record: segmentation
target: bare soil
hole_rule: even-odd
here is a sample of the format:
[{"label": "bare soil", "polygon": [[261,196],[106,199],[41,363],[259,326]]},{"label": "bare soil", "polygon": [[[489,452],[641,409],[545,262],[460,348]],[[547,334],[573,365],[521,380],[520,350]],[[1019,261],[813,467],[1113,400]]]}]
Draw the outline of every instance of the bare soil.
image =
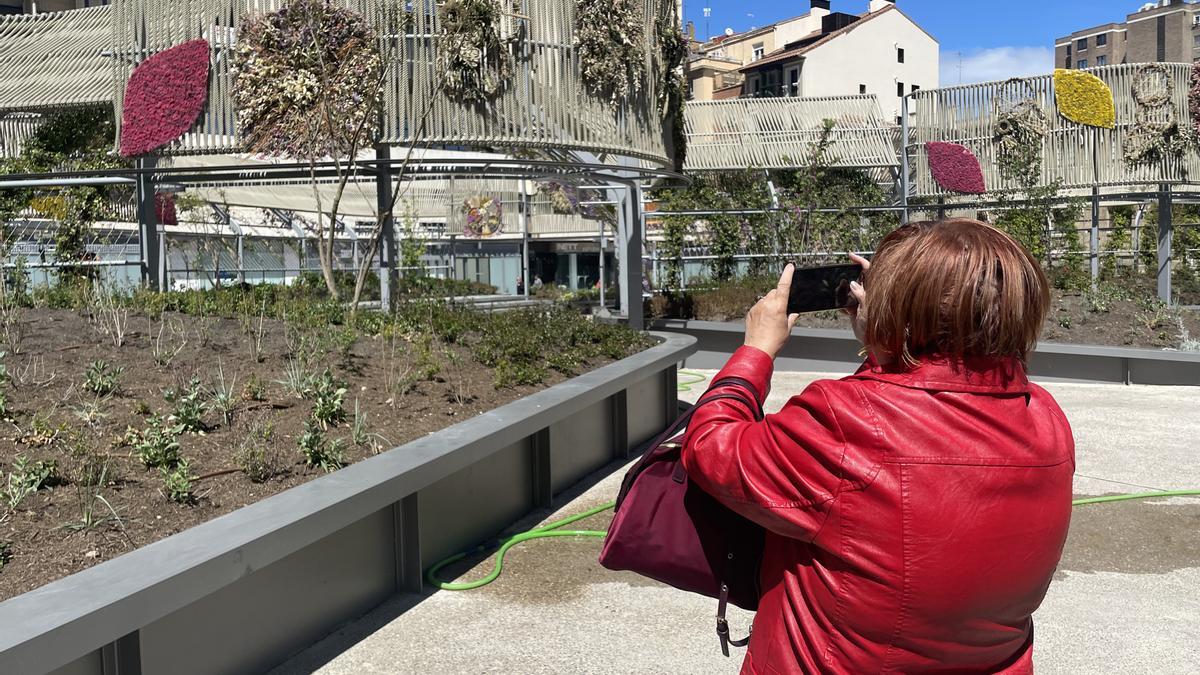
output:
[{"label": "bare soil", "polygon": [[[21,352],[4,357],[11,381],[6,389],[12,420],[0,422],[0,482],[9,476],[17,456],[57,462],[59,481],[26,497],[13,511],[0,503],[0,543],[9,542],[7,562],[0,556],[0,600],[7,599],[320,476],[324,471],[306,466],[297,442],[313,404],[285,391],[286,343],[284,324],[266,321],[262,362],[256,362],[251,344],[236,320],[165,314],[167,345],[183,347],[168,365],[158,365],[153,354],[161,323],[131,314],[124,345],[118,348],[89,321],[71,310],[27,310]],[[325,354],[315,368],[329,367],[346,385],[346,421],[328,430],[327,438],[345,441],[346,462],[353,463],[537,391],[540,386],[495,390],[493,371],[478,364],[461,346],[434,345],[433,358],[441,371],[398,396],[393,385],[399,372],[429,367],[429,354],[418,364],[414,349],[395,339],[360,337],[347,355]],[[164,390],[183,387],[197,377],[209,392],[222,378],[246,396],[238,399],[230,424],[210,408],[204,415],[205,432],[180,435],[181,454],[190,461],[196,500],[190,505],[168,500],[159,470],[145,468],[131,447],[122,441],[128,428],[143,429],[150,414],[169,415],[173,406],[164,400]],[[282,473],[256,484],[239,469],[238,454],[267,424],[274,429],[270,440],[257,442]],[[100,398],[84,389],[85,371],[97,359],[123,369],[116,394]],[[98,459],[108,461],[108,479],[100,492],[106,503],[93,500],[93,524],[86,528],[85,465]],[[351,442],[356,400],[373,440],[360,446]],[[51,434],[33,432],[35,414],[55,428]],[[256,381],[263,386],[262,400],[254,400],[244,385]],[[545,387],[566,379],[552,371]]]}]

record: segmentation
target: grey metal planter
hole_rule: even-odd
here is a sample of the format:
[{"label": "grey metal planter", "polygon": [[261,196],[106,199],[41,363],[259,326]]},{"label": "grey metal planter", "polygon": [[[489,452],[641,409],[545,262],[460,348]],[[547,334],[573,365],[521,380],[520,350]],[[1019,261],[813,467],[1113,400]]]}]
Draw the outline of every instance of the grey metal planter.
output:
[{"label": "grey metal planter", "polygon": [[[1200,386],[1200,353],[1192,353],[1133,348],[1081,345],[1043,342],[1039,344],[1029,361],[1029,374],[1036,379],[1048,381]],[[860,344],[849,330],[797,329],[774,363],[777,370],[806,372],[851,373],[861,364]],[[657,329],[688,335],[698,339],[697,352],[687,363],[694,368],[719,369],[743,342],[745,326],[741,324],[687,320],[663,320],[654,324]]]},{"label": "grey metal planter", "polygon": [[488,538],[597,468],[623,456],[666,425],[676,414],[676,366],[697,350],[695,337],[655,333],[663,342],[645,351],[96,566],[0,604],[0,673],[188,674],[247,673],[264,671],[399,591],[420,590],[422,570],[439,559]]}]

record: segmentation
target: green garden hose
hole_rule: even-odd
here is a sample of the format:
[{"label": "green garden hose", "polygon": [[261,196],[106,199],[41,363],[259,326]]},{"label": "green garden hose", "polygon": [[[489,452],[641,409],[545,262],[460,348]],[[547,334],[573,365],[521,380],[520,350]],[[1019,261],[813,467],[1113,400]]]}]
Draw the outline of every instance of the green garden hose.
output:
[{"label": "green garden hose", "polygon": [[[459,591],[475,589],[491,583],[499,577],[502,571],[504,556],[511,547],[528,540],[553,537],[592,537],[603,538],[608,532],[591,530],[559,530],[558,528],[614,508],[616,502],[609,502],[586,511],[513,536],[507,539],[485,544],[466,552],[460,553],[440,561],[426,572],[426,581],[439,589]],[[444,582],[437,580],[436,573],[446,566],[473,554],[482,553],[497,545],[496,561],[490,573],[481,579],[469,582]],[[1141,499],[1186,496],[1200,496],[1200,490],[1178,490],[1115,495],[1080,499],[1072,501],[1073,506]]]},{"label": "green garden hose", "polygon": [[687,381],[681,380],[677,382],[677,390],[680,392],[690,392],[692,385],[700,384],[704,382],[709,378],[704,374],[683,370],[677,372],[679,376],[685,376],[689,378]]}]

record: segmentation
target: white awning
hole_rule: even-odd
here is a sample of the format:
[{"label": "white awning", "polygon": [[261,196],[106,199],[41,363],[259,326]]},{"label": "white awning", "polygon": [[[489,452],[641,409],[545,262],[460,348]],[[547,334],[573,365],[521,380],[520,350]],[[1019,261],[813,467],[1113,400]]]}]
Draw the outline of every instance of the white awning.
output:
[{"label": "white awning", "polygon": [[111,103],[114,89],[112,62],[104,55],[112,39],[110,6],[100,6],[85,9],[43,14],[0,17],[0,111],[32,111],[88,104]]}]

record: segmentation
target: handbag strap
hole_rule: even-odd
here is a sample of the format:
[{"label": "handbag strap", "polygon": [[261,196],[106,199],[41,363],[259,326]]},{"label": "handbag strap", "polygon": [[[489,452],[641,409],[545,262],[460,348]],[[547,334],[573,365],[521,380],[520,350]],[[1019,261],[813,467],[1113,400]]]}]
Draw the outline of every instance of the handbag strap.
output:
[{"label": "handbag strap", "polygon": [[[739,385],[754,393],[754,387],[745,379],[734,377],[727,377],[713,383],[707,392],[697,403],[686,410],[666,429],[644,446],[652,450],[677,435],[690,421],[694,413],[703,405],[710,402],[723,399],[736,400],[748,406],[751,410],[756,421],[762,421],[764,415],[756,393],[752,401],[736,389],[731,389],[729,385]],[[619,491],[614,511],[619,510],[620,506],[633,484],[636,477],[658,458],[653,453],[647,452],[629,471]]]},{"label": "handbag strap", "polygon": [[722,581],[718,598],[718,609],[716,621],[716,631],[720,641],[722,653],[726,657],[730,656],[729,646],[742,647],[747,646],[752,635],[752,627],[745,638],[739,640],[731,639],[726,614],[729,592],[728,584]]}]

